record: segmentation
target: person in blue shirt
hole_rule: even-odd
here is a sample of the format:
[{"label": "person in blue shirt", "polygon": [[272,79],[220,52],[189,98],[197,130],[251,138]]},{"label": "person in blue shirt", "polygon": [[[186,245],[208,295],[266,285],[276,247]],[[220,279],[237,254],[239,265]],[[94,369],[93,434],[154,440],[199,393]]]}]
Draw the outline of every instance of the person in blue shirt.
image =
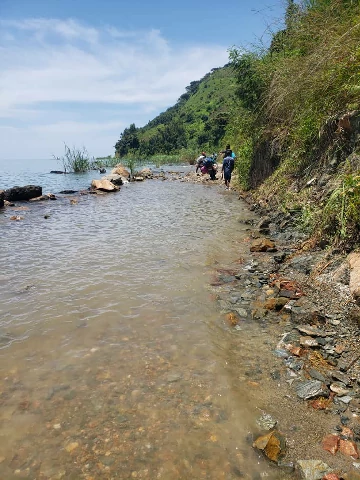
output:
[{"label": "person in blue shirt", "polygon": [[228,149],[224,151],[224,157],[222,167],[222,176],[225,182],[225,187],[226,189],[230,189],[230,187],[231,175],[234,168],[234,158],[231,153],[233,153],[231,149]]}]

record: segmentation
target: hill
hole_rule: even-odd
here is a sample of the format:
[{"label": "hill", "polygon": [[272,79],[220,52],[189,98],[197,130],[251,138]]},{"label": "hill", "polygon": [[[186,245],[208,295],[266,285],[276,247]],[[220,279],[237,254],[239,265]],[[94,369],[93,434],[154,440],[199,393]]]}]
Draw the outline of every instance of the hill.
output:
[{"label": "hill", "polygon": [[230,120],[232,110],[236,101],[236,80],[233,69],[229,64],[221,68],[214,68],[200,80],[191,82],[175,104],[149,122],[143,128],[136,128],[134,124],[124,130],[115,146],[116,156],[125,157],[131,154],[141,158],[157,155],[187,155],[192,157],[202,150],[212,151],[219,148],[220,143],[224,136]]},{"label": "hill", "polygon": [[293,0],[287,0],[284,29],[274,34],[269,48],[247,51],[241,48],[233,48],[230,52],[229,64],[220,69],[214,69],[200,80],[191,83],[176,104],[152,120],[144,128],[136,128],[134,124],[125,129],[116,145],[116,156],[121,157],[132,156],[143,158],[161,154],[174,155],[183,160],[193,158],[201,149],[210,152],[229,142],[237,154],[238,188],[265,211],[291,212],[297,225],[311,236],[315,245],[336,245],[342,249],[350,249],[359,245],[360,217],[360,3],[352,0],[305,0],[298,3]]}]

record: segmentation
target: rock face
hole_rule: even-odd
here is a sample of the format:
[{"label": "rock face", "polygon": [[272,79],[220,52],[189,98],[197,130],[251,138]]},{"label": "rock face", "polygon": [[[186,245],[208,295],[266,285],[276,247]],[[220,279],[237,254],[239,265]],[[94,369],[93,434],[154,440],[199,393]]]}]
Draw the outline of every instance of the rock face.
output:
[{"label": "rock face", "polygon": [[0,208],[3,208],[4,206],[5,195],[5,191],[4,190],[0,190]]},{"label": "rock face", "polygon": [[108,180],[106,179],[102,179],[98,180],[93,180],[91,186],[94,189],[103,191],[110,192],[118,191],[120,188]]},{"label": "rock face", "polygon": [[42,195],[42,186],[28,185],[22,187],[18,186],[5,190],[5,200],[12,201],[17,201],[28,200],[32,198],[39,197]]},{"label": "rock face", "polygon": [[350,268],[350,281],[349,288],[350,286],[350,291],[357,304],[360,305],[360,253],[354,252],[349,255],[348,260]]}]

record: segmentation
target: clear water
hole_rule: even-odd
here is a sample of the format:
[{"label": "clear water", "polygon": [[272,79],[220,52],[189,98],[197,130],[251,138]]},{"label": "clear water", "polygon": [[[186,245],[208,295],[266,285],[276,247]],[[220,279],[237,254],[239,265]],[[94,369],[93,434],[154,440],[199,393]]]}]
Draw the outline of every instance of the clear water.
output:
[{"label": "clear water", "polygon": [[[241,336],[228,328],[209,284],[211,276],[219,266],[232,264],[249,247],[242,241],[247,232],[239,219],[250,215],[235,195],[215,187],[178,182],[153,180],[123,186],[119,193],[100,195],[58,196],[58,200],[6,209],[0,216],[1,253],[0,262],[0,478],[65,479],[161,478],[166,479],[230,479],[266,476],[277,478],[279,474],[255,453],[247,439],[259,414],[257,395],[246,380],[245,372],[256,360],[253,353],[263,347],[263,340],[257,326],[252,324]],[[97,172],[79,176],[42,173],[59,167],[45,166],[43,161],[1,172],[0,188],[37,183],[54,194],[64,189],[86,189]],[[14,213],[23,215],[22,221],[9,220]]]}]

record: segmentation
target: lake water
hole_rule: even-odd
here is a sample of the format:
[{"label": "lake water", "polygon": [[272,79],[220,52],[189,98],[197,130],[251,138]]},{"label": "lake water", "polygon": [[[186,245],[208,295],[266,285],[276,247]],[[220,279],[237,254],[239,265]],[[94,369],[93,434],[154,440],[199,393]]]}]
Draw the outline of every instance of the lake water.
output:
[{"label": "lake water", "polygon": [[[245,220],[251,215],[236,195],[217,186],[198,185],[176,181],[149,180],[122,186],[118,193],[101,195],[57,195],[59,200],[33,204],[17,204],[20,209],[5,209],[0,215],[1,250],[0,267],[0,479],[24,478],[35,479],[189,479],[284,478],[252,449],[249,434],[255,430],[255,420],[261,413],[256,402],[257,394],[244,379],[244,372],[254,360],[254,351],[263,348],[261,333],[254,323],[241,335],[228,327],[209,283],[217,267],[231,264],[247,251]],[[42,184],[44,193],[57,193],[65,189],[86,189],[92,179],[101,176],[95,172],[84,175],[57,175],[46,173],[60,167],[50,162],[40,161],[26,164],[19,162],[1,166],[0,188],[30,184]],[[13,214],[23,216],[21,221],[10,221]],[[181,172],[195,167],[180,167]]]}]

